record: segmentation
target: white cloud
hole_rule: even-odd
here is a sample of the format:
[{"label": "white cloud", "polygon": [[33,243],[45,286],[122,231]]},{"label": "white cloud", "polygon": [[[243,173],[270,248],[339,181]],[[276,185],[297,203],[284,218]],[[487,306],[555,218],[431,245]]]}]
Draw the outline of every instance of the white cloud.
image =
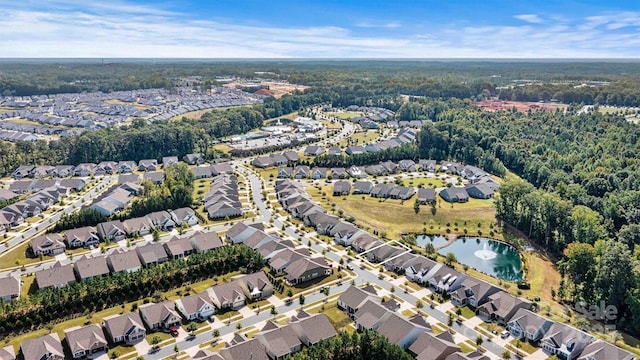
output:
[{"label": "white cloud", "polygon": [[534,14],[521,14],[519,15],[515,15],[514,18],[527,22],[532,23],[538,24],[543,22],[543,18],[542,20],[538,15]]},{"label": "white cloud", "polygon": [[[119,0],[108,6],[85,0],[86,6],[79,0],[54,0],[43,2],[24,1],[0,9],[0,57],[148,57],[195,58],[276,58],[295,57],[340,58],[356,57],[365,58],[449,58],[472,57],[484,58],[597,57],[640,57],[638,33],[626,25],[637,21],[638,13],[607,14],[583,19],[579,22],[567,20],[548,27],[534,22],[529,15],[527,23],[520,26],[504,26],[490,23],[480,26],[462,26],[455,24],[417,30],[412,35],[410,26],[393,21],[387,22],[364,21],[356,25],[357,30],[334,26],[308,26],[290,27],[256,23],[241,25],[228,19],[206,20],[195,20],[185,13],[177,12],[168,7],[152,8]],[[389,32],[380,36],[366,35],[366,28],[395,29],[402,26],[402,36]]]}]

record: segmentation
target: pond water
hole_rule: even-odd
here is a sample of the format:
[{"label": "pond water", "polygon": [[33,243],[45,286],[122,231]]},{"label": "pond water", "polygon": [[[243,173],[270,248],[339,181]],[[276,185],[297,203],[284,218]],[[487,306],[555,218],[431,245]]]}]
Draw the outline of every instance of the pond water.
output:
[{"label": "pond water", "polygon": [[437,248],[446,244],[448,239],[443,236],[434,236],[422,235],[418,235],[416,238],[416,242],[419,247],[424,248],[427,243],[432,243],[435,248]]},{"label": "pond water", "polygon": [[454,253],[458,261],[480,271],[498,278],[510,281],[520,281],[522,278],[522,272],[521,263],[518,251],[513,247],[507,244],[487,238],[476,238],[467,237],[460,238],[448,246],[438,250],[438,254],[445,255],[450,252]]}]

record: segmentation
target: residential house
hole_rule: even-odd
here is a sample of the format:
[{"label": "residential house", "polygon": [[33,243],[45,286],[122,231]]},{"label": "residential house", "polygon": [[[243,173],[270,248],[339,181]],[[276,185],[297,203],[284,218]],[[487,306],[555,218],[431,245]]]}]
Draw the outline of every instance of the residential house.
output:
[{"label": "residential house", "polygon": [[194,320],[209,320],[214,314],[215,308],[211,300],[206,292],[203,292],[187,296],[176,300],[176,308],[183,316],[187,321]]},{"label": "residential house", "polygon": [[388,174],[388,170],[382,165],[380,164],[376,164],[378,165],[372,165],[365,167],[365,172],[370,175],[375,177],[376,176],[384,176]]},{"label": "residential house", "polygon": [[183,238],[173,237],[168,241],[163,244],[163,245],[167,253],[171,259],[177,259],[182,258],[189,255],[194,251],[193,246],[189,238]]},{"label": "residential house", "polygon": [[418,163],[418,170],[423,171],[432,172],[433,174],[436,170],[436,162],[437,161],[433,160],[420,159]]},{"label": "residential house", "polygon": [[351,183],[347,181],[338,181],[333,184],[333,195],[336,196],[342,196],[349,195],[351,191]]},{"label": "residential house", "polygon": [[429,188],[424,188],[424,187],[418,189],[418,200],[420,204],[435,204],[436,198],[436,196],[435,189]]},{"label": "residential house", "polygon": [[368,233],[363,231],[353,235],[350,239],[352,249],[359,253],[367,251],[373,248],[385,243]]},{"label": "residential house", "polygon": [[304,219],[305,225],[315,227],[317,233],[321,235],[328,235],[332,228],[339,223],[340,223],[340,219],[338,217],[330,215],[320,212],[316,212],[305,217]]},{"label": "residential house", "polygon": [[390,193],[394,186],[389,184],[379,183],[374,186],[373,187],[370,192],[370,196],[378,198],[388,198]]},{"label": "residential house", "polygon": [[184,225],[193,226],[198,224],[198,219],[193,209],[189,207],[182,207],[184,208],[179,208],[171,211],[170,213],[171,217],[176,225],[176,226],[180,226],[184,224]]},{"label": "residential house", "polygon": [[96,167],[96,172],[101,172],[101,173],[110,175],[114,174],[118,172],[118,166],[117,162],[111,161],[104,161],[99,163]]},{"label": "residential house", "polygon": [[92,248],[98,245],[100,241],[99,237],[96,230],[92,227],[86,226],[84,227],[66,230],[64,232],[64,238],[66,243],[69,248],[80,248],[78,247]]},{"label": "residential house", "polygon": [[381,262],[389,258],[391,258],[403,252],[406,252],[406,250],[391,246],[387,244],[383,243],[382,245],[370,250],[366,255],[368,260],[374,263]]},{"label": "residential house", "polygon": [[73,358],[77,359],[94,357],[98,353],[106,352],[108,348],[108,344],[102,328],[96,324],[95,324],[84,327],[76,326],[64,330],[65,337],[65,341]]},{"label": "residential house", "polygon": [[137,184],[140,183],[140,176],[137,174],[125,174],[123,175],[119,175],[118,178],[118,185],[129,183]]},{"label": "residential house", "polygon": [[197,232],[191,236],[190,240],[193,247],[195,251],[208,251],[223,246],[222,241],[216,232],[211,231],[207,232]]},{"label": "residential house", "polygon": [[268,356],[272,359],[283,359],[292,354],[296,353],[302,349],[302,343],[292,327],[288,325],[280,327],[264,332],[260,332],[253,337],[258,340],[265,348]]},{"label": "residential house", "polygon": [[133,272],[137,271],[142,268],[142,263],[137,255],[136,251],[126,251],[122,249],[117,249],[107,257],[107,264],[110,270],[115,273],[122,272]]},{"label": "residential house", "polygon": [[295,151],[285,151],[287,152],[283,152],[282,156],[286,157],[287,163],[295,163],[299,161],[300,159],[299,154]]},{"label": "residential house", "polygon": [[386,173],[390,174],[394,174],[398,172],[399,166],[393,162],[389,160],[387,161],[381,162],[380,165],[385,169]]},{"label": "residential house", "polygon": [[14,193],[19,194],[24,194],[28,192],[32,191],[35,184],[35,182],[31,180],[24,180],[22,181],[15,181],[9,185],[9,186],[8,190]]},{"label": "residential house", "polygon": [[454,339],[450,332],[445,331],[437,335],[428,332],[424,332],[420,334],[407,350],[416,360],[445,360],[450,355],[461,351],[461,348],[456,344]]},{"label": "residential house", "polygon": [[500,291],[488,297],[489,301],[478,307],[477,312],[477,316],[485,322],[495,321],[499,324],[504,326],[520,308],[530,310],[532,305],[530,301],[517,297],[511,295],[504,291]]},{"label": "residential house", "polygon": [[138,165],[138,169],[141,171],[156,171],[158,167],[158,165],[157,160],[153,159],[144,159],[139,161]]},{"label": "residential house", "polygon": [[208,218],[213,220],[220,219],[229,219],[237,217],[242,216],[243,211],[240,203],[236,201],[235,202],[223,201],[206,207],[207,213]]},{"label": "residential house", "polygon": [[209,178],[213,175],[210,167],[208,166],[201,166],[191,169],[191,170],[194,175],[195,180],[200,179]]},{"label": "residential house", "polygon": [[0,188],[0,201],[7,201],[15,198],[19,196],[20,195],[12,191],[2,188]]},{"label": "residential house", "polygon": [[92,163],[81,163],[74,168],[74,173],[73,171],[74,176],[85,177],[92,175],[94,173],[96,165]]},{"label": "residential house", "polygon": [[464,306],[468,305],[475,308],[489,301],[491,295],[501,291],[499,288],[480,280],[468,276],[462,283],[459,289],[451,293],[451,302],[456,306]]},{"label": "residential house", "polygon": [[322,179],[326,178],[328,169],[324,167],[314,167],[311,171],[311,178],[315,180]]},{"label": "residential house", "polygon": [[14,213],[16,215],[21,217],[26,218],[37,216],[41,214],[42,210],[38,205],[25,201],[20,201],[8,206],[3,209],[3,211],[8,212]]},{"label": "residential house", "polygon": [[56,177],[62,178],[72,176],[74,167],[71,165],[57,165],[52,172],[52,175]]},{"label": "residential house", "polygon": [[31,176],[31,173],[35,166],[31,165],[20,165],[18,168],[13,171],[11,175],[14,179],[19,180],[23,178]]},{"label": "residential house", "polygon": [[42,290],[54,287],[59,288],[66,286],[66,285],[75,281],[75,276],[72,264],[63,266],[60,262],[56,262],[51,268],[45,269],[35,272],[35,279],[38,289]]},{"label": "residential house", "polygon": [[287,179],[291,178],[293,172],[293,168],[291,167],[282,167],[278,169],[277,176],[278,179]]},{"label": "residential house", "polygon": [[9,302],[20,297],[21,289],[21,281],[19,277],[11,274],[4,276],[0,277],[0,300],[3,300],[5,302]]},{"label": "residential house", "polygon": [[144,181],[148,181],[155,185],[160,185],[164,183],[165,177],[165,173],[163,172],[148,172],[143,175],[143,177]]},{"label": "residential house", "polygon": [[324,257],[317,257],[313,258],[303,258],[295,261],[288,265],[283,271],[286,273],[285,278],[288,283],[294,286],[317,278],[327,276],[332,273],[332,269],[331,265],[327,263]]},{"label": "residential house", "polygon": [[345,151],[347,155],[352,155],[363,154],[367,151],[364,146],[354,145],[355,146],[351,146],[347,147]]},{"label": "residential house", "polygon": [[444,161],[441,161],[440,171],[443,172],[458,174],[459,170],[463,168],[463,167],[460,163],[451,162],[443,160]]},{"label": "residential house", "polygon": [[389,317],[392,312],[389,311],[377,301],[368,300],[360,306],[353,316],[356,328],[358,331],[371,330],[377,330],[381,323]]},{"label": "residential house", "polygon": [[337,336],[337,332],[325,314],[321,313],[313,316],[302,317],[298,316],[298,321],[291,320],[290,325],[304,346],[311,346],[316,344],[323,340],[326,340]]},{"label": "residential house", "polygon": [[233,174],[233,169],[230,164],[229,162],[223,162],[219,163],[216,163],[212,165],[211,164],[212,174],[215,176],[221,175],[221,174],[225,175],[229,175]]},{"label": "residential house", "polygon": [[108,275],[110,272],[105,259],[102,255],[91,257],[88,255],[86,255],[77,260],[74,265],[74,270],[77,276],[78,280],[83,281],[87,281],[95,277]]},{"label": "residential house", "polygon": [[371,190],[373,189],[374,185],[372,182],[364,180],[359,180],[354,183],[354,187],[353,194],[370,194]]},{"label": "residential house", "polygon": [[635,360],[636,358],[634,355],[620,348],[605,341],[598,340],[591,343],[584,348],[578,360]]},{"label": "residential house", "polygon": [[178,313],[174,310],[175,305],[172,301],[169,300],[158,303],[152,303],[140,305],[139,310],[142,320],[151,332],[160,330],[165,331],[169,331],[173,328],[179,327],[181,322],[181,318]]},{"label": "residential house", "polygon": [[120,315],[114,315],[103,318],[103,326],[109,338],[108,340],[115,344],[124,343],[128,345],[132,345],[144,339],[146,335],[146,331],[144,327],[143,322],[137,311]]},{"label": "residential house", "polygon": [[486,184],[475,184],[471,185],[464,186],[466,191],[470,197],[480,199],[488,199],[494,197],[495,190],[490,186]]},{"label": "residential house", "polygon": [[227,309],[236,310],[245,305],[246,296],[236,280],[232,282],[218,284],[207,289],[207,292],[214,305],[219,309],[223,310]]},{"label": "residential house", "polygon": [[77,192],[83,189],[86,185],[86,181],[82,179],[74,178],[70,179],[63,179],[59,180],[59,187],[66,188],[73,192]]},{"label": "residential house", "polygon": [[330,175],[332,179],[342,179],[346,178],[347,174],[346,169],[341,167],[336,167],[338,168],[331,168],[330,171]]},{"label": "residential house", "polygon": [[165,156],[167,157],[163,157],[162,160],[163,169],[166,169],[167,166],[174,165],[178,163],[178,161],[179,161],[177,156]]},{"label": "residential house", "polygon": [[553,323],[540,342],[540,345],[545,353],[549,354],[550,356],[555,355],[562,359],[571,360],[576,359],[587,345],[594,341],[594,337],[573,327],[560,323]]},{"label": "residential house", "polygon": [[399,161],[398,166],[401,171],[406,172],[415,172],[416,170],[416,165],[414,161],[409,159],[407,159]]},{"label": "residential house", "polygon": [[[309,257],[310,253],[308,249],[300,248],[302,249],[297,249],[285,247],[284,249],[280,250],[264,257],[269,262],[269,266],[272,273],[277,274],[283,272],[287,266],[296,261],[303,258]],[[272,244],[276,244],[279,242],[273,241]]]},{"label": "residential house", "polygon": [[137,164],[135,162],[131,161],[120,161],[117,165],[117,172],[120,174],[128,174],[132,172],[137,168]]},{"label": "residential house", "polygon": [[428,280],[430,288],[440,293],[446,292],[448,293],[452,293],[458,289],[462,285],[463,281],[467,279],[466,275],[458,272],[446,266],[441,266],[438,268],[434,268],[434,272],[429,274],[432,276]]},{"label": "residential house", "polygon": [[394,199],[406,200],[412,197],[415,193],[415,188],[411,187],[401,186],[393,186],[389,193],[388,197]]},{"label": "residential house", "polygon": [[110,221],[97,224],[97,232],[99,237],[104,241],[108,240],[113,241],[119,241],[124,240],[126,236],[126,232],[123,225],[121,221],[116,220],[114,221]]},{"label": "residential house", "polygon": [[405,277],[410,280],[416,282],[423,284],[428,283],[432,276],[438,273],[438,271],[444,266],[437,263],[432,260],[427,258],[423,256],[415,256],[414,258],[409,260],[401,266],[403,266],[402,270],[404,270]]},{"label": "residential house", "polygon": [[337,146],[332,146],[327,150],[327,154],[330,156],[341,156],[342,154],[342,150]]},{"label": "residential house", "polygon": [[549,320],[526,309],[519,309],[507,324],[507,327],[512,336],[519,339],[525,339],[531,342],[537,342],[543,338],[553,323]]},{"label": "residential house", "polygon": [[10,345],[3,348],[0,348],[0,360],[16,360],[16,357],[13,345]]},{"label": "residential house", "polygon": [[245,275],[237,280],[238,285],[242,290],[244,294],[249,301],[256,301],[268,298],[273,294],[273,285],[263,271],[261,271],[254,273]]},{"label": "residential house", "polygon": [[172,218],[171,214],[166,211],[156,211],[158,212],[153,212],[146,215],[147,218],[155,228],[158,228],[164,231],[171,231],[176,225],[175,221]]},{"label": "residential house", "polygon": [[30,253],[35,257],[42,255],[54,256],[65,252],[66,248],[61,235],[56,233],[37,236],[31,239],[29,247]]},{"label": "residential house", "polygon": [[153,226],[147,217],[139,217],[137,218],[127,219],[122,221],[122,225],[126,233],[130,237],[144,236],[150,234],[154,227]]},{"label": "residential house", "polygon": [[453,203],[454,202],[466,202],[469,200],[469,196],[465,189],[461,187],[450,187],[442,190],[439,194],[445,201]]},{"label": "residential house", "polygon": [[148,267],[152,265],[158,265],[163,263],[169,260],[168,256],[163,245],[159,243],[148,243],[147,245],[141,246],[135,250],[139,258],[141,263],[144,267]]},{"label": "residential house", "polygon": [[293,177],[296,179],[305,179],[309,177],[310,170],[309,166],[303,165],[298,165],[300,166],[296,166],[293,173]]},{"label": "residential house", "polygon": [[186,154],[183,158],[184,162],[190,165],[199,165],[203,163],[204,161],[202,154],[198,153],[189,153],[191,154]]},{"label": "residential house", "polygon": [[209,350],[205,349],[201,349],[196,352],[191,358],[191,359],[198,360],[225,360],[222,356],[217,353],[214,353]]},{"label": "residential house", "polygon": [[390,342],[399,346],[405,351],[418,337],[422,333],[426,331],[431,331],[430,325],[420,317],[421,321],[410,321],[395,313],[391,313],[378,327],[377,332],[381,335],[387,338]]},{"label": "residential house", "polygon": [[51,333],[34,339],[24,340],[21,344],[21,350],[24,360],[40,360],[44,359],[49,360],[64,360],[65,357],[63,347],[58,335],[55,331]]},{"label": "residential house", "polygon": [[266,347],[256,338],[242,341],[220,350],[220,355],[226,360],[272,360],[267,356]]},{"label": "residential house", "polygon": [[318,156],[324,154],[325,150],[325,148],[321,146],[311,145],[310,144],[304,151],[304,155],[307,156]]},{"label": "residential house", "polygon": [[337,306],[345,312],[349,316],[353,318],[355,314],[367,301],[371,300],[377,303],[379,303],[381,299],[373,286],[368,286],[361,288],[352,285],[337,298]]}]

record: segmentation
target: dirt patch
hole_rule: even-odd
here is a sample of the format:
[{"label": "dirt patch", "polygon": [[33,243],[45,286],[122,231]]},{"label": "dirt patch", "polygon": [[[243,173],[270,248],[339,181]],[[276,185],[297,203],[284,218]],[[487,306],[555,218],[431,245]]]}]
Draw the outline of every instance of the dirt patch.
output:
[{"label": "dirt patch", "polygon": [[507,101],[503,100],[482,100],[484,101],[474,102],[474,105],[478,106],[484,110],[492,112],[505,110],[510,111],[515,107],[518,112],[537,111],[544,111],[553,112],[559,109],[564,112],[568,105],[564,104],[552,103],[530,102]]}]

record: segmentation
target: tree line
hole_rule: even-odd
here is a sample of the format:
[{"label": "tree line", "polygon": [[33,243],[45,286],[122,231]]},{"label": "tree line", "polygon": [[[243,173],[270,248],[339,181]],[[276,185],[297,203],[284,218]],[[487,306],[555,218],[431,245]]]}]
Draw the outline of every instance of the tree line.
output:
[{"label": "tree line", "polygon": [[22,297],[7,303],[0,300],[0,335],[4,337],[30,331],[44,326],[51,321],[61,321],[81,316],[85,313],[92,313],[124,303],[143,299],[157,292],[164,292],[191,283],[239,270],[245,273],[250,273],[260,270],[266,263],[259,253],[250,248],[240,244],[220,247],[210,251],[195,253],[184,259],[172,260],[164,264],[141,269],[135,272],[113,273],[103,277],[96,277],[84,282],[74,282],[64,287],[31,292],[29,296]]}]

